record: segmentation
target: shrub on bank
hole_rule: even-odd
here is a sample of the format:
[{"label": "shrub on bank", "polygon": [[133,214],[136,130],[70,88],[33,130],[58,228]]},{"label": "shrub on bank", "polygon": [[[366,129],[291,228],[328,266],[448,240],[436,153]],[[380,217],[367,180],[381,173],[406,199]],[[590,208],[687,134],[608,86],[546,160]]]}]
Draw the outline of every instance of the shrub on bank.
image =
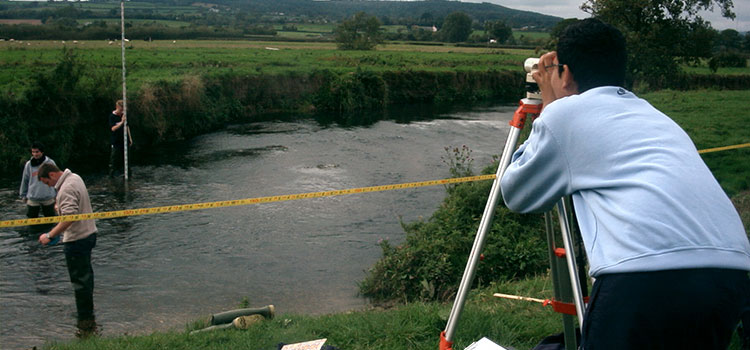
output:
[{"label": "shrub on bank", "polygon": [[318,75],[322,77],[322,83],[320,87],[313,98],[313,102],[317,110],[334,112],[339,114],[370,110],[383,110],[388,103],[388,86],[381,75],[373,72],[357,70],[357,72],[340,75],[334,73],[330,71],[319,72]]},{"label": "shrub on bank", "polygon": [[714,73],[721,67],[747,68],[747,56],[738,52],[726,51],[715,55],[710,59],[708,64],[710,69]]},{"label": "shrub on bank", "polygon": [[[448,194],[441,206],[428,220],[405,224],[406,238],[402,244],[395,246],[386,240],[379,242],[384,255],[368,272],[367,277],[360,284],[360,293],[377,301],[416,301],[449,300],[455,295],[469,255],[492,183],[488,181],[459,184],[448,188]],[[487,236],[482,258],[476,270],[475,285],[486,285],[490,282],[524,278],[541,273],[548,267],[547,250],[543,214],[524,215],[511,212],[501,202],[497,206],[490,231]],[[484,173],[492,173],[496,165],[486,169]]]},{"label": "shrub on bank", "polygon": [[29,80],[29,87],[24,96],[0,96],[0,160],[5,166],[1,167],[0,173],[10,173],[16,175],[29,157],[29,147],[32,141],[40,141],[46,145],[46,152],[59,164],[66,166],[75,161],[93,163],[100,161],[104,163],[109,150],[109,135],[107,131],[107,114],[113,109],[116,86],[110,83],[115,77],[114,72],[108,73],[92,74],[79,64],[74,50],[64,49],[59,63],[52,70],[38,74]]},{"label": "shrub on bank", "polygon": [[389,89],[389,102],[396,104],[422,103],[445,104],[450,104],[458,102],[473,102],[492,99],[509,102],[514,101],[523,95],[523,76],[520,72],[510,71],[497,71],[493,70],[481,72],[435,72],[404,70],[388,71],[382,73],[383,78],[386,82]]}]

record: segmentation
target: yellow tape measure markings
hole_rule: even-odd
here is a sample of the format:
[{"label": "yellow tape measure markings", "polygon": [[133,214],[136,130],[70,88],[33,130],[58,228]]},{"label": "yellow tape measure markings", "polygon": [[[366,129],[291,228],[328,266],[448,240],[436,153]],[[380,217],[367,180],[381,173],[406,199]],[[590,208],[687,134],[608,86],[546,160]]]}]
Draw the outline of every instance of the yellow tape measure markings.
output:
[{"label": "yellow tape measure markings", "polygon": [[29,219],[24,219],[0,221],[0,228],[55,223],[65,221],[76,221],[96,219],[105,219],[129,216],[134,216],[185,211],[225,207],[255,204],[276,202],[310,198],[315,198],[390,190],[421,187],[465,182],[480,181],[494,179],[495,175],[485,175],[408,183],[357,188],[351,189],[326,191],[252,198],[244,199],[166,206],[91,213]]},{"label": "yellow tape measure markings", "polygon": [[741,148],[750,147],[750,143],[744,143],[746,144],[741,144],[729,146],[719,147],[701,150],[697,152],[701,154],[704,153],[708,153],[721,151],[733,149],[737,149]]}]

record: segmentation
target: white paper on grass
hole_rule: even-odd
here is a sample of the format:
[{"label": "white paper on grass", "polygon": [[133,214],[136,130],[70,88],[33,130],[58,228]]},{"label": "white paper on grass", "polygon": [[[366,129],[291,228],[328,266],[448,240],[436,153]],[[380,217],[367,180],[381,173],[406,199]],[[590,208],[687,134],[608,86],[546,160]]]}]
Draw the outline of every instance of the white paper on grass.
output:
[{"label": "white paper on grass", "polygon": [[489,339],[484,337],[479,340],[469,345],[463,350],[507,350],[507,349],[495,343]]},{"label": "white paper on grass", "polygon": [[284,345],[281,350],[320,350],[326,341],[328,339],[325,338],[317,340],[299,343],[291,344]]}]

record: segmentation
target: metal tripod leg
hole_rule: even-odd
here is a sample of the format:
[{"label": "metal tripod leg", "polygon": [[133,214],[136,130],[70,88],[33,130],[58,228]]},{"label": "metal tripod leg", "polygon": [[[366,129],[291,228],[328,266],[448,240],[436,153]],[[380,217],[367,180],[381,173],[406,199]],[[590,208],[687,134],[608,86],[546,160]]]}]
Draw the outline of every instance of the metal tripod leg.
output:
[{"label": "metal tripod leg", "polygon": [[579,326],[583,329],[583,323],[584,305],[581,286],[576,267],[575,254],[573,247],[568,213],[565,199],[561,199],[556,206],[560,223],[565,251],[565,255],[571,284],[573,288],[572,288],[576,311],[579,322]]},{"label": "metal tripod leg", "polygon": [[[558,257],[555,253],[556,246],[554,229],[551,212],[544,213],[546,232],[547,236],[551,278],[553,283],[555,299],[564,302],[572,302],[573,298],[570,280],[567,276],[568,271],[566,261],[563,257]],[[564,340],[565,350],[577,350],[577,343],[575,333],[575,324],[573,316],[568,314],[562,314]]]},{"label": "metal tripod leg", "polygon": [[522,99],[519,107],[514,114],[510,129],[496,173],[496,177],[492,185],[473,245],[452,309],[447,322],[446,329],[441,333],[440,350],[452,349],[452,341],[456,326],[472,283],[476,269],[485,240],[490,228],[494,212],[498,201],[501,196],[500,183],[503,174],[509,165],[521,132],[524,126],[526,114],[539,114],[541,110],[541,100]]},{"label": "metal tripod leg", "polygon": [[450,342],[452,339],[455,331],[455,327],[461,314],[466,297],[471,286],[479,259],[485,240],[486,235],[490,227],[493,214],[500,196],[500,181],[505,170],[510,162],[512,154],[519,137],[521,129],[511,127],[497,171],[491,189],[472,249],[453,305],[443,337]]},{"label": "metal tripod leg", "polygon": [[[465,300],[473,280],[480,254],[483,247],[500,194],[500,182],[505,171],[510,163],[514,149],[524,125],[526,113],[538,115],[541,111],[541,101],[528,98],[521,100],[521,106],[517,109],[511,122],[511,127],[490,193],[466,267],[445,330],[441,333],[440,344],[440,350],[452,350],[452,341],[457,323],[463,308]],[[584,307],[580,280],[576,269],[575,254],[572,244],[570,220],[564,198],[557,205],[558,214],[566,255],[564,264],[558,262],[554,257],[554,236],[550,214],[545,214],[545,219],[550,247],[552,253],[550,257],[556,296],[568,300],[571,296],[565,295],[567,290],[572,292],[580,327],[583,323],[583,315]],[[575,327],[571,315],[563,315],[566,338],[566,349],[571,350],[576,349]],[[566,271],[569,278],[562,278]]]}]

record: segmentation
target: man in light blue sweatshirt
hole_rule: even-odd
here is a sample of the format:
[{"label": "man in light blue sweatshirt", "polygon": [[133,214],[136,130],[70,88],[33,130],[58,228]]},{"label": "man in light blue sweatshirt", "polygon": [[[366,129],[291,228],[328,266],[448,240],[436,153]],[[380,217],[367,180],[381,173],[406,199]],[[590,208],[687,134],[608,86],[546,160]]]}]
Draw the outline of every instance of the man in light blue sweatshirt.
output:
[{"label": "man in light blue sweatshirt", "polygon": [[560,37],[557,50],[541,56],[538,71],[533,75],[541,90],[544,109],[533,125],[529,138],[516,152],[501,181],[502,194],[508,208],[520,212],[541,212],[549,210],[565,195],[572,195],[590,266],[590,275],[596,278],[584,319],[582,334],[582,349],[726,349],[743,312],[750,316],[750,243],[736,209],[702,160],[688,135],[672,120],[645,101],[623,88],[626,65],[625,41],[619,30],[596,19],[587,19],[570,26]]}]

